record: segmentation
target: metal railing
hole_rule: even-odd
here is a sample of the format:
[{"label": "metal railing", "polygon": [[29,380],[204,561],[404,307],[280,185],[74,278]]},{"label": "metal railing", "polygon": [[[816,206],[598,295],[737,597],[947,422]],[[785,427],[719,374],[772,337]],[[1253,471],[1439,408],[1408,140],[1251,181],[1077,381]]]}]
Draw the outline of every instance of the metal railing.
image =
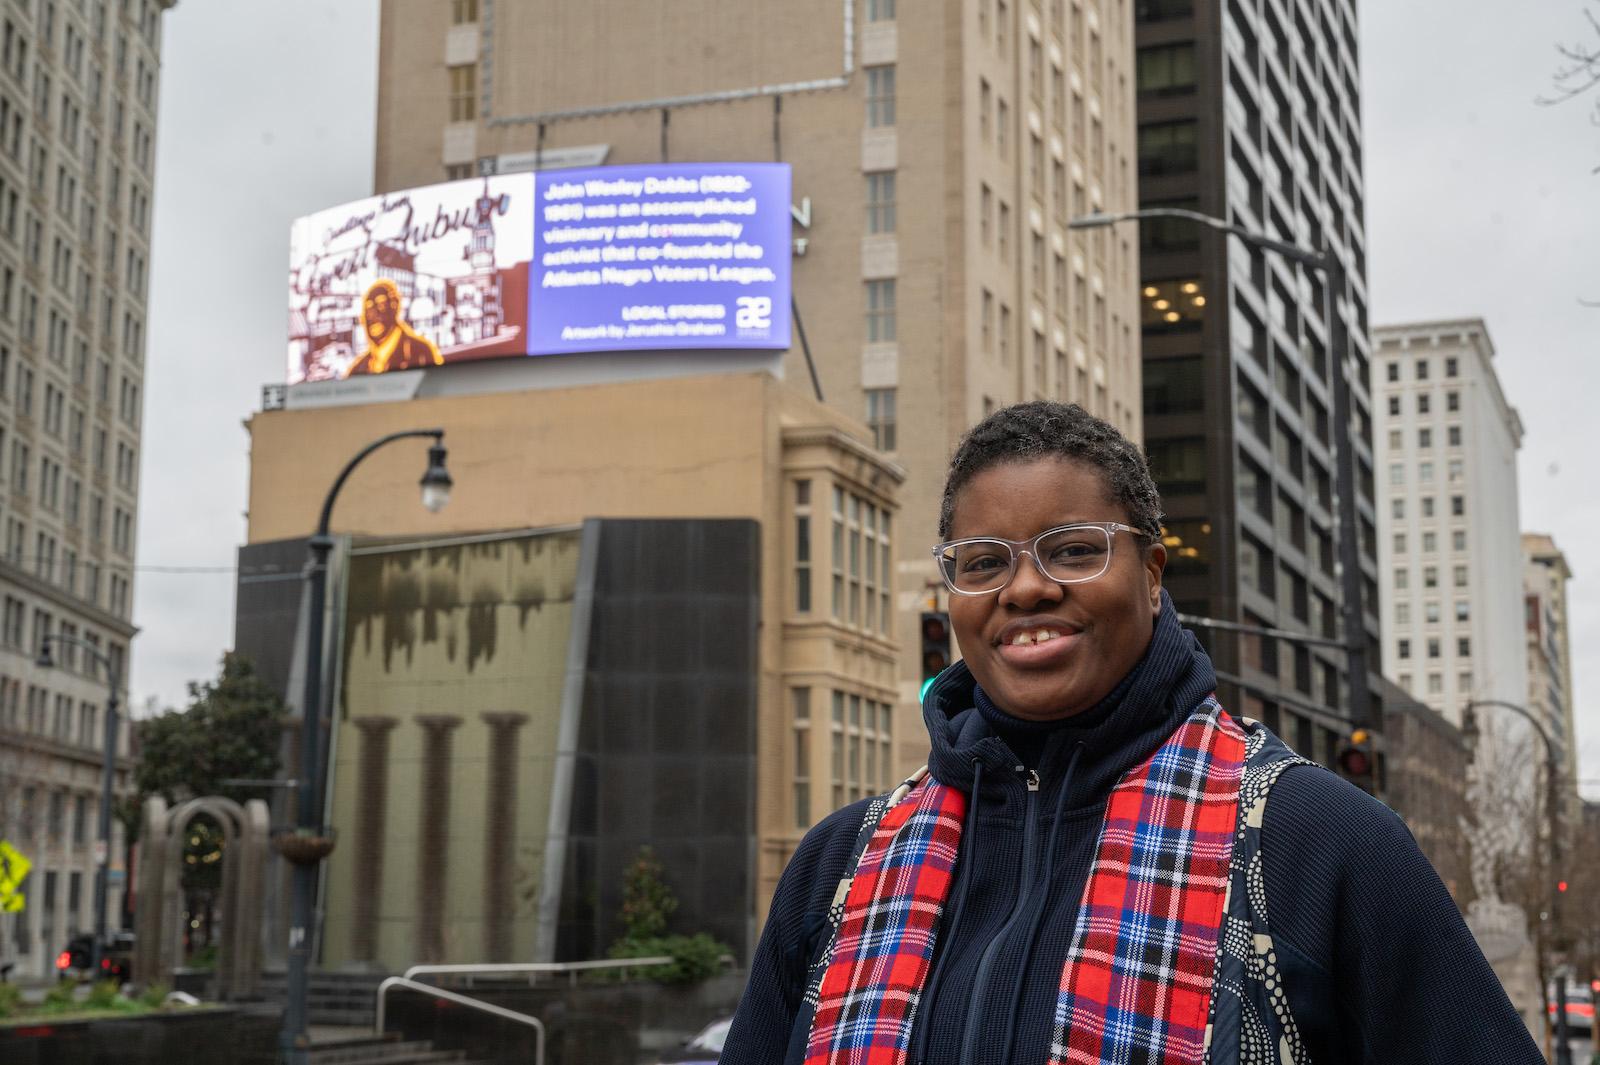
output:
[{"label": "metal railing", "polygon": [[423,993],[435,998],[441,998],[495,1016],[531,1027],[535,1030],[535,1052],[534,1065],[544,1065],[545,1028],[542,1022],[537,1018],[432,985],[426,984],[404,977],[389,977],[380,984],[377,996],[375,1027],[377,1034],[381,1036],[385,1029],[385,995],[390,988],[398,987]]},{"label": "metal railing", "polygon": [[375,1030],[380,1037],[386,1028],[386,994],[392,988],[410,990],[440,998],[498,1017],[534,1028],[536,1040],[535,1065],[543,1065],[546,1032],[543,1023],[537,1018],[415,979],[423,975],[451,975],[468,977],[467,984],[471,987],[471,977],[526,974],[531,988],[540,974],[567,974],[574,987],[580,974],[599,970],[643,968],[673,963],[671,956],[648,957],[556,963],[419,964],[408,968],[402,976],[386,978],[378,987],[375,1014]]}]

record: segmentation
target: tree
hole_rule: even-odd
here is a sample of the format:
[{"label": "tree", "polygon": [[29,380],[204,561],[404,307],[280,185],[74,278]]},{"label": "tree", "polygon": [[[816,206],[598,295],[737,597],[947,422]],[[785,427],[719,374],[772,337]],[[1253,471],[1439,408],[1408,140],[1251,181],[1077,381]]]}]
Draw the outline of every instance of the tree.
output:
[{"label": "tree", "polygon": [[[241,802],[261,796],[261,787],[224,783],[234,779],[271,779],[279,769],[278,749],[286,707],[241,654],[225,653],[217,680],[189,683],[189,706],[135,723],[139,759],[134,774],[136,796],[121,812],[130,842],[138,832],[144,799],[159,794],[171,805],[198,797],[220,795]],[[201,816],[192,821],[186,838],[182,881],[189,912],[200,921],[201,940],[209,944],[213,902],[221,886],[223,832],[209,817]]]},{"label": "tree", "polygon": [[641,974],[663,983],[690,983],[702,980],[716,973],[731,952],[727,946],[704,933],[692,935],[667,934],[668,920],[678,907],[676,896],[664,879],[665,868],[646,845],[624,873],[623,899],[618,912],[618,922],[624,927],[624,934],[612,944],[608,954],[613,958],[672,957],[672,963],[643,969]]},{"label": "tree", "polygon": [[[1557,44],[1558,64],[1551,77],[1551,92],[1537,97],[1535,102],[1544,106],[1552,106],[1584,96],[1600,85],[1600,15],[1586,7],[1583,14],[1591,39],[1583,39]],[[1590,109],[1591,122],[1600,127],[1600,94],[1598,94]],[[1593,171],[1600,174],[1600,165]]]}]

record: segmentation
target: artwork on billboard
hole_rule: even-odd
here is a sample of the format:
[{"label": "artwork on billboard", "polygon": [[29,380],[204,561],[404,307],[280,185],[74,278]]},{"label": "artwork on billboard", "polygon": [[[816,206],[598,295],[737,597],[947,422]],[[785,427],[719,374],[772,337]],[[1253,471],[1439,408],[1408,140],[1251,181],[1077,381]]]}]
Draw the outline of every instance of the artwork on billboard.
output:
[{"label": "artwork on billboard", "polygon": [[499,357],[651,349],[785,349],[790,343],[790,171],[784,164],[723,163],[609,167],[492,176],[413,189],[365,199],[300,219],[291,228],[288,384],[325,381]]},{"label": "artwork on billboard", "polygon": [[532,251],[533,188],[530,175],[511,175],[429,186],[362,200],[297,220],[290,231],[289,384],[416,368],[525,352],[527,274]]}]

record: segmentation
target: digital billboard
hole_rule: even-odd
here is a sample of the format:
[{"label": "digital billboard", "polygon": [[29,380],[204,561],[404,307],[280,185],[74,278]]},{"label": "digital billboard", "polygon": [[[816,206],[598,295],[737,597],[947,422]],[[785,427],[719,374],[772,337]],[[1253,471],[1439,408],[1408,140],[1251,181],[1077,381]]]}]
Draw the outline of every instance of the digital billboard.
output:
[{"label": "digital billboard", "polygon": [[332,208],[296,221],[291,228],[288,384],[440,366],[485,358],[626,350],[719,349],[784,349],[790,345],[790,170],[785,164],[728,163],[639,165],[492,176],[401,191]]}]

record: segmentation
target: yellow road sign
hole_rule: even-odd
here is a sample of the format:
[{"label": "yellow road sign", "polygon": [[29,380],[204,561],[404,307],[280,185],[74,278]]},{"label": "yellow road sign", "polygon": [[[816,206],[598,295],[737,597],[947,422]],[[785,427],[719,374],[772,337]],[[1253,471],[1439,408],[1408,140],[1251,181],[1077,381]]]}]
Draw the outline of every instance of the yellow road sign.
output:
[{"label": "yellow road sign", "polygon": [[[7,912],[14,912],[21,909],[22,896],[18,891],[32,866],[30,860],[7,841],[0,839],[0,906]],[[14,909],[11,904],[12,899],[17,901]]]},{"label": "yellow road sign", "polygon": [[9,913],[23,912],[25,905],[25,895],[19,892],[7,896],[0,904],[0,912]]}]

